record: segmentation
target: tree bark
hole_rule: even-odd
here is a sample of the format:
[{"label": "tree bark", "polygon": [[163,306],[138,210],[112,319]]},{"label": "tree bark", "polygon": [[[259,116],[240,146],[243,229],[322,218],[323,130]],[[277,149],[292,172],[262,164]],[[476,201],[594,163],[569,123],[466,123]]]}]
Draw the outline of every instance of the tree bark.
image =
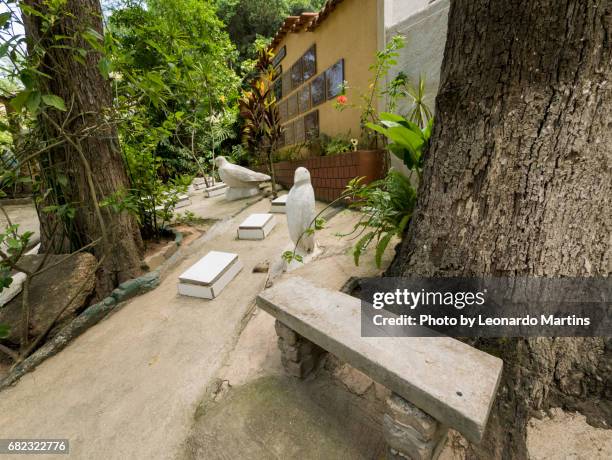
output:
[{"label": "tree bark", "polygon": [[[612,221],[612,97],[611,6],[609,0],[566,1],[540,0],[451,0],[447,39],[436,106],[436,120],[432,141],[425,163],[418,205],[408,232],[388,275],[455,276],[608,276],[612,271],[611,249]],[[525,438],[527,421],[534,411],[554,406],[582,410],[591,424],[611,423],[612,370],[611,342],[602,338],[535,338],[477,342],[504,359],[504,374],[484,442],[479,446],[470,446],[472,455],[482,458],[526,458]]]},{"label": "tree bark", "polygon": [[[116,128],[112,123],[106,123],[105,118],[112,104],[111,83],[103,78],[98,66],[101,56],[82,36],[89,29],[103,35],[102,16],[99,0],[67,0],[59,17],[48,32],[39,16],[23,14],[30,56],[38,49],[45,52],[38,69],[50,76],[38,78],[42,93],[57,95],[64,100],[68,111],[49,110],[38,119],[46,141],[63,137],[69,141],[51,150],[41,161],[44,189],[52,189],[53,204],[71,204],[77,208],[74,218],[57,226],[58,218],[54,215],[40,212],[42,250],[57,253],[73,251],[101,238],[93,251],[97,258],[106,257],[97,278],[97,296],[103,296],[119,283],[139,273],[142,253],[142,240],[135,219],[126,213],[116,213],[107,208],[99,209],[98,202],[119,190],[128,189],[130,185],[121,154]],[[48,10],[46,3],[41,0],[24,0],[25,4],[45,14]],[[86,135],[80,134],[92,130]]]}]

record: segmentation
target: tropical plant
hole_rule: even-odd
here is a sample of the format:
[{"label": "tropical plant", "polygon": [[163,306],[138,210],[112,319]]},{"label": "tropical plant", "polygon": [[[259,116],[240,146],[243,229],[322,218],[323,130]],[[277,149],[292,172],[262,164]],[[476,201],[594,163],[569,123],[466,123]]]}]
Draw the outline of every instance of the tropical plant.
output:
[{"label": "tropical plant", "polygon": [[399,115],[384,112],[380,114],[380,124],[369,123],[365,124],[368,128],[385,136],[389,141],[387,148],[396,156],[403,161],[406,166],[420,178],[424,159],[424,153],[428,146],[432,131],[434,118],[430,118],[423,129],[415,123]]},{"label": "tropical plant", "polygon": [[354,264],[359,265],[360,258],[365,249],[373,243],[376,245],[375,260],[377,267],[381,267],[383,254],[394,237],[400,238],[409,222],[415,207],[417,194],[409,179],[399,172],[392,169],[384,179],[367,184],[363,184],[361,180],[354,180],[347,186],[346,195],[350,197],[349,208],[356,209],[361,212],[360,218],[351,232],[342,236],[353,236],[357,241],[353,248]]},{"label": "tropical plant", "polygon": [[[336,100],[335,105],[336,109],[342,111],[350,108],[360,110],[360,119],[362,143],[370,148],[374,148],[379,146],[379,137],[376,132],[364,129],[368,123],[379,123],[378,110],[378,106],[379,100],[387,94],[390,106],[395,104],[395,95],[388,92],[384,87],[386,78],[389,72],[397,63],[396,59],[399,55],[398,50],[404,47],[404,37],[401,35],[395,35],[387,44],[383,50],[377,52],[374,63],[369,67],[372,76],[369,81],[368,90],[360,94],[358,103],[352,103],[348,98],[346,94],[349,87],[347,81],[343,82],[339,95]],[[397,93],[398,98],[401,93]]]},{"label": "tropical plant", "polygon": [[306,143],[308,150],[311,155],[328,156],[344,153],[353,150],[353,143],[351,142],[350,135],[346,135],[330,136],[324,133],[320,133],[318,136],[309,138]]},{"label": "tropical plant", "polygon": [[273,159],[282,133],[279,110],[277,106],[272,83],[276,75],[272,64],[273,54],[270,50],[261,48],[259,55],[259,60],[256,67],[258,71],[258,77],[251,82],[249,91],[245,91],[239,101],[240,114],[243,120],[242,139],[245,146],[256,155],[265,157],[271,174],[273,195],[276,195],[276,188]]},{"label": "tropical plant", "polygon": [[423,76],[419,76],[419,80],[417,86],[412,85],[407,75],[401,70],[389,84],[385,92],[388,97],[388,112],[396,112],[398,101],[406,98],[410,100],[410,107],[406,114],[406,118],[423,128],[427,125],[427,123],[433,116],[432,112],[425,102],[425,80]]}]

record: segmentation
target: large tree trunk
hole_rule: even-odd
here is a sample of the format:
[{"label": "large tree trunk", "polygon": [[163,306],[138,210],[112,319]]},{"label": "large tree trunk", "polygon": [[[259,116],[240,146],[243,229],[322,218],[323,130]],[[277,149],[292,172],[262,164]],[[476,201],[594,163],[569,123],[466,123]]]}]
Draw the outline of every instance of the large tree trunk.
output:
[{"label": "large tree trunk", "polygon": [[[451,0],[447,40],[439,92],[436,101],[436,125],[424,170],[417,211],[389,275],[462,276],[607,276],[611,273],[612,197],[612,96],[611,9],[609,0],[554,1],[550,0]],[[539,339],[488,341],[487,350],[495,350],[505,361],[505,370],[485,441],[471,450],[481,458],[524,458],[526,423],[533,411],[556,405],[585,412],[591,423],[611,422],[610,399],[612,395],[611,343],[601,338]]]},{"label": "large tree trunk", "polygon": [[[101,238],[93,251],[98,258],[106,257],[98,278],[97,292],[99,296],[108,292],[117,284],[137,274],[141,262],[142,242],[136,220],[128,214],[111,212],[109,208],[99,208],[98,202],[119,190],[130,188],[121,154],[116,129],[113,125],[104,121],[112,102],[111,85],[103,77],[99,69],[100,54],[92,49],[82,35],[90,29],[102,35],[102,15],[99,0],[67,0],[62,8],[63,12],[50,31],[46,31],[42,20],[38,16],[23,14],[30,55],[39,47],[45,53],[39,69],[51,78],[38,78],[42,92],[62,97],[69,111],[48,110],[39,120],[46,141],[63,137],[67,142],[51,150],[49,154],[41,159],[41,171],[44,179],[43,187],[54,190],[50,196],[55,204],[72,204],[77,208],[75,218],[58,226],[56,216],[40,213],[42,250],[57,253],[73,251]],[[43,0],[25,0],[25,4],[43,13],[48,10]],[[87,50],[83,57],[78,49]],[[58,126],[63,127],[64,135]],[[87,135],[81,134],[90,129]]]}]

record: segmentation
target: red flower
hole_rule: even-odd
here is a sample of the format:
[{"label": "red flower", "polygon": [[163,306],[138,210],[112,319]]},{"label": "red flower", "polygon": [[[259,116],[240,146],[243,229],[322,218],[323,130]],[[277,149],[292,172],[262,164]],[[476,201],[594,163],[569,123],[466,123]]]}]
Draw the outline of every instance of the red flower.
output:
[{"label": "red flower", "polygon": [[343,105],[347,103],[347,97],[345,95],[341,95],[337,97],[337,103]]}]

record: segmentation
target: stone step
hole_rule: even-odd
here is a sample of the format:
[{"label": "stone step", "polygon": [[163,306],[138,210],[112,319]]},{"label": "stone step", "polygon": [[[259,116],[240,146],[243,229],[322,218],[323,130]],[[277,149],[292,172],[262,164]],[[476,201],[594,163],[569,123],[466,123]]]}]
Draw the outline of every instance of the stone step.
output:
[{"label": "stone step", "polygon": [[222,291],[237,275],[243,267],[243,266],[237,254],[217,251],[210,251],[207,255],[202,258],[187,270],[179,276],[178,292],[182,295],[208,299],[213,299],[219,295]]},{"label": "stone step", "polygon": [[239,226],[238,231],[238,238],[245,240],[263,240],[272,230],[276,224],[276,219],[272,214],[266,213],[255,213],[246,218]]}]

